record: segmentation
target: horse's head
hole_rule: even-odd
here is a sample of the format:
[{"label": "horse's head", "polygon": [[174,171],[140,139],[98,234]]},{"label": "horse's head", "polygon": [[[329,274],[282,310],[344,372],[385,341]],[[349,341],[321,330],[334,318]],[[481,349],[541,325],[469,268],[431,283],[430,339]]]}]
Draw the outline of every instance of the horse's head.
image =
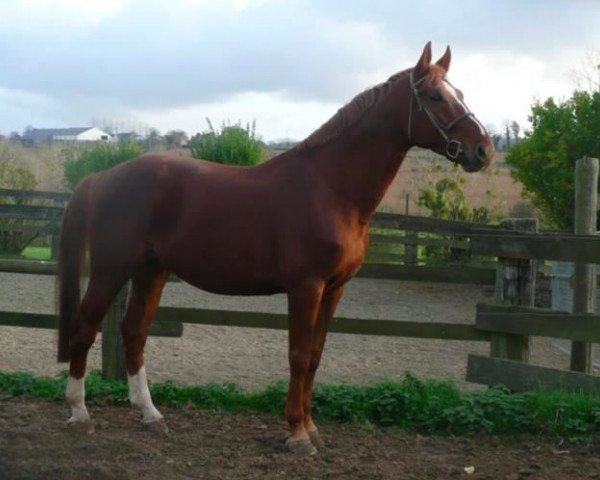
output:
[{"label": "horse's head", "polygon": [[486,130],[464,102],[462,92],[451,84],[446,77],[450,65],[451,55],[449,46],[443,55],[435,64],[431,64],[431,42],[425,46],[420,59],[414,68],[409,71],[410,101],[408,123],[408,137],[411,144],[430,149],[461,165],[465,171],[472,172],[478,171],[489,165],[494,154],[493,144]]}]

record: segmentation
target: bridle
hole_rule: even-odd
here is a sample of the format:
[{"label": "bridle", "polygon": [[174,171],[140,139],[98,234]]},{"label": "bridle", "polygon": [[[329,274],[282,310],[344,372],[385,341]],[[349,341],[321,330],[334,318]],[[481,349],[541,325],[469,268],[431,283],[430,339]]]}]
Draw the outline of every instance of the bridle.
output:
[{"label": "bridle", "polygon": [[[462,142],[450,138],[448,134],[453,127],[461,121],[475,115],[465,106],[466,112],[451,121],[445,125],[434,115],[432,111],[422,104],[419,94],[418,86],[426,80],[427,76],[422,77],[415,82],[413,79],[413,70],[411,70],[409,76],[412,93],[410,100],[410,105],[408,121],[408,137],[409,143],[411,139],[413,104],[413,100],[415,97],[418,105],[418,111],[424,111],[427,115],[440,134],[446,142],[446,155],[455,162],[463,150],[462,146]],[[446,79],[444,81],[454,88]]]}]

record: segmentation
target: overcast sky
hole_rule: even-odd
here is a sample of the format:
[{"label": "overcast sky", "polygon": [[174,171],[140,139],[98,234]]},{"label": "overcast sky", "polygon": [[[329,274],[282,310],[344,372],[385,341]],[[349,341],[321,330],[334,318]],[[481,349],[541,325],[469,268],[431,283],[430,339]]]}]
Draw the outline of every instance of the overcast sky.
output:
[{"label": "overcast sky", "polygon": [[217,124],[224,120],[257,121],[257,131],[267,140],[305,137],[355,94],[416,62],[426,41],[432,40],[435,58],[450,44],[454,54],[449,79],[464,91],[467,103],[484,124],[502,125],[507,118],[525,124],[533,98],[566,98],[575,87],[571,76],[591,50],[600,48],[600,1],[588,0],[503,1],[493,0],[427,0],[411,1],[389,0],[284,0],[0,0],[0,134],[23,130],[24,126],[45,127],[87,126],[94,119],[105,119],[122,130],[143,125],[161,130],[182,129],[190,133],[206,129],[206,116]]}]

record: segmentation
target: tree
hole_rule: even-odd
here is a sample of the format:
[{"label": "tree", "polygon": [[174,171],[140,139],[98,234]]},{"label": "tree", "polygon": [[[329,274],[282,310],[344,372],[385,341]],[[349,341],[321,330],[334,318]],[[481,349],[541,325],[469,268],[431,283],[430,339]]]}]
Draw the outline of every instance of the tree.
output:
[{"label": "tree", "polygon": [[576,85],[579,90],[586,90],[590,92],[600,91],[600,50],[597,49],[589,51],[582,63],[581,68],[572,72],[573,79]]},{"label": "tree", "polygon": [[512,121],[510,125],[510,128],[512,132],[513,136],[514,143],[515,145],[520,142],[519,141],[519,135],[521,127],[520,126],[516,121]]},{"label": "tree", "polygon": [[155,128],[150,128],[146,135],[146,139],[148,150],[152,150],[162,145],[164,145],[165,141],[164,137],[161,136],[159,130]]},{"label": "tree", "polygon": [[502,149],[502,134],[499,133],[498,130],[494,124],[487,124],[485,127],[489,134],[491,139],[492,139],[493,144],[496,151],[501,151]]},{"label": "tree", "polygon": [[600,157],[600,92],[575,91],[569,100],[557,103],[552,97],[542,103],[537,102],[532,105],[530,119],[532,127],[523,140],[508,153],[506,160],[512,167],[512,175],[524,185],[524,193],[544,214],[547,222],[562,229],[572,230],[574,211],[574,172],[576,160],[584,156]]},{"label": "tree", "polygon": [[497,133],[491,135],[491,138],[494,145],[495,150],[498,151],[502,151],[502,135]]},{"label": "tree", "polygon": [[167,148],[171,149],[184,147],[182,146],[187,143],[188,139],[187,133],[181,130],[171,130],[164,135],[165,139],[167,143]]},{"label": "tree", "polygon": [[510,129],[510,122],[506,119],[503,124],[504,129],[505,141],[505,149],[506,151],[510,150],[511,146]]}]

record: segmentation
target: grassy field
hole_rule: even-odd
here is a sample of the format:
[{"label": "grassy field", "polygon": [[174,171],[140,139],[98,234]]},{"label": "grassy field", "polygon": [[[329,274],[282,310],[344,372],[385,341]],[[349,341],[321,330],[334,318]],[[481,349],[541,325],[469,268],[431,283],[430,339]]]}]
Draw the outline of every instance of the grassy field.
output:
[{"label": "grassy field", "polygon": [[472,207],[485,206],[491,210],[494,217],[499,218],[513,215],[516,207],[529,204],[521,197],[522,185],[512,179],[509,168],[504,161],[505,153],[497,153],[490,167],[485,171],[474,173],[466,173],[444,158],[431,152],[420,149],[413,149],[409,153],[380,205],[379,210],[388,212],[405,213],[407,194],[409,199],[408,210],[410,214],[427,216],[428,212],[421,209],[417,203],[419,191],[432,185],[437,181],[445,177],[455,178],[460,182],[468,205]]}]

